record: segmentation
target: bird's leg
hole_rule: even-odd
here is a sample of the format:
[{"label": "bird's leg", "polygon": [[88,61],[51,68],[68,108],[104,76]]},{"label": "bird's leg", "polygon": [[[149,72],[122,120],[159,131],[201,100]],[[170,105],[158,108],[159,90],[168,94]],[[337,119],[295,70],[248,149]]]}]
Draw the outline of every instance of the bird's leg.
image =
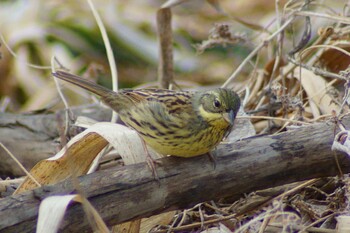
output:
[{"label": "bird's leg", "polygon": [[214,170],[216,167],[216,156],[210,151],[211,152],[207,152],[208,157],[209,159],[213,164]]},{"label": "bird's leg", "polygon": [[151,170],[154,177],[157,181],[159,181],[159,177],[156,170],[156,164],[161,164],[161,162],[154,160],[151,156],[147,148],[145,141],[140,136],[142,143],[142,144],[146,154],[146,161]]}]

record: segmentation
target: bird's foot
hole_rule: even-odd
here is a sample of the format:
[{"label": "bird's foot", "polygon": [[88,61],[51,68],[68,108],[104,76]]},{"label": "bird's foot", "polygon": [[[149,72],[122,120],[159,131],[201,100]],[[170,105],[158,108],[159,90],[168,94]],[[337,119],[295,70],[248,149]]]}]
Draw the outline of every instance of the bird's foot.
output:
[{"label": "bird's foot", "polygon": [[146,161],[148,165],[152,172],[154,178],[159,182],[159,179],[160,181],[156,168],[156,164],[160,165],[163,163],[160,161],[158,161],[152,158],[150,154],[149,154],[147,150],[147,157]]},{"label": "bird's foot", "polygon": [[142,144],[144,150],[146,154],[146,161],[148,165],[152,172],[154,178],[159,184],[159,177],[156,168],[156,164],[161,164],[161,162],[159,161],[157,161],[153,158],[152,158],[151,154],[150,154],[145,142],[142,138],[141,135],[140,137]]},{"label": "bird's foot", "polygon": [[216,166],[216,157],[212,152],[208,152],[207,154],[209,159],[213,164],[213,167],[215,170]]}]

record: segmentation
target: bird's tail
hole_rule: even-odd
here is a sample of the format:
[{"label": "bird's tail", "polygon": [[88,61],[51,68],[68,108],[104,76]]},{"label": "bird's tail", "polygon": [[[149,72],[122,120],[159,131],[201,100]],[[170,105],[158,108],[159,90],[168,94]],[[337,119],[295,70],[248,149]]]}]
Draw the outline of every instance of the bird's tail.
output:
[{"label": "bird's tail", "polygon": [[97,95],[105,98],[107,96],[112,94],[114,92],[102,86],[98,85],[94,83],[84,79],[78,76],[67,72],[62,71],[58,71],[52,74],[58,78],[68,82],[76,85],[93,93]]}]

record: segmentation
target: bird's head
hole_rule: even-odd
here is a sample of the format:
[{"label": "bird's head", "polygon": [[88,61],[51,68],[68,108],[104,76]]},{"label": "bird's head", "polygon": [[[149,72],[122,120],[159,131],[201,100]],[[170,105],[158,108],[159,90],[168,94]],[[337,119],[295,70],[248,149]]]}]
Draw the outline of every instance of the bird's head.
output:
[{"label": "bird's head", "polygon": [[219,88],[214,90],[198,93],[198,94],[194,103],[194,108],[196,108],[199,115],[207,122],[212,125],[227,125],[232,126],[240,107],[240,99],[238,95],[234,91],[224,88]]}]

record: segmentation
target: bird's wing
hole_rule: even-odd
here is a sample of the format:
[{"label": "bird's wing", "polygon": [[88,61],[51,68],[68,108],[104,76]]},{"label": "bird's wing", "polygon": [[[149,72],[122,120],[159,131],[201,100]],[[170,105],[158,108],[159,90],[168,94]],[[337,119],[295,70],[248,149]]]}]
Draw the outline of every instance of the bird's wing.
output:
[{"label": "bird's wing", "polygon": [[[160,108],[164,111],[171,115],[181,114],[181,112],[187,112],[191,111],[192,107],[191,101],[193,94],[193,92],[186,91],[182,91],[182,92],[164,89],[136,89],[134,90],[123,90],[121,94],[129,99],[134,103],[136,107],[140,104],[144,105],[148,105],[152,108]],[[156,106],[158,107],[153,107],[153,105]]]},{"label": "bird's wing", "polygon": [[193,114],[191,114],[187,111],[180,111],[176,113],[170,113],[168,108],[163,103],[155,101],[150,101],[146,102],[142,102],[131,108],[126,112],[121,112],[121,118],[125,123],[133,128],[139,132],[148,131],[147,128],[152,130],[157,129],[161,132],[165,132],[168,130],[172,131],[181,129],[186,128]]}]

